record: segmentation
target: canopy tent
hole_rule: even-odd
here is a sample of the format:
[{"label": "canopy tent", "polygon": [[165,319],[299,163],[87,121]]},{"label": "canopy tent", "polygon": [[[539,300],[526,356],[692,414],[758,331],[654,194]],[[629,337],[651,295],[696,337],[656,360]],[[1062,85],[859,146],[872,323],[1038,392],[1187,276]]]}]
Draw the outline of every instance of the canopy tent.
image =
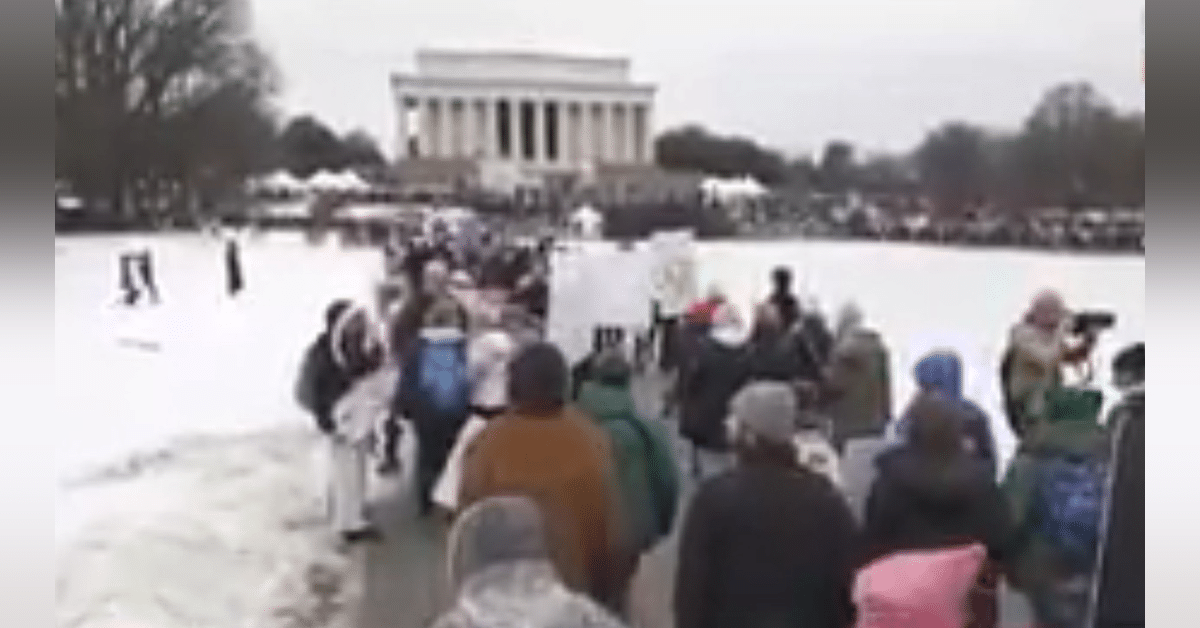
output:
[{"label": "canopy tent", "polygon": [[282,169],[250,181],[252,189],[274,192],[298,193],[305,191],[306,187],[305,183],[287,171]]},{"label": "canopy tent", "polygon": [[737,178],[724,179],[712,177],[704,179],[700,185],[701,190],[705,195],[720,201],[754,198],[760,197],[766,194],[768,190],[755,179],[748,176]]},{"label": "canopy tent", "polygon": [[341,189],[345,191],[365,193],[371,191],[372,186],[359,175],[350,169],[334,175],[341,179]]},{"label": "canopy tent", "polygon": [[306,186],[310,189],[320,191],[344,191],[344,180],[340,175],[327,170],[322,169],[315,173],[307,179]]}]

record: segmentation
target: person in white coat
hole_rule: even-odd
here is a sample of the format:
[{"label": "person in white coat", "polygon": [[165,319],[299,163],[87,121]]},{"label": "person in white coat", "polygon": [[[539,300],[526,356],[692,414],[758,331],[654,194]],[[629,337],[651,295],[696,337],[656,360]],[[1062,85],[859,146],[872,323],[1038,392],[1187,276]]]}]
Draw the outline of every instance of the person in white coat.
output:
[{"label": "person in white coat", "polygon": [[457,512],[463,458],[472,441],[486,426],[488,421],[503,414],[507,410],[508,364],[518,347],[517,341],[504,325],[510,321],[499,308],[479,312],[480,332],[471,339],[468,345],[468,367],[471,384],[471,416],[460,431],[446,464],[434,487],[433,502],[447,513]]},{"label": "person in white coat", "polygon": [[381,533],[366,516],[368,461],[375,444],[377,434],[388,417],[397,376],[385,360],[384,342],[377,325],[366,308],[355,305],[344,310],[334,324],[330,334],[333,363],[348,376],[350,388],[335,401],[331,412],[333,427],[329,439],[330,461],[330,486],[329,501],[333,526],[346,542],[380,539]]}]

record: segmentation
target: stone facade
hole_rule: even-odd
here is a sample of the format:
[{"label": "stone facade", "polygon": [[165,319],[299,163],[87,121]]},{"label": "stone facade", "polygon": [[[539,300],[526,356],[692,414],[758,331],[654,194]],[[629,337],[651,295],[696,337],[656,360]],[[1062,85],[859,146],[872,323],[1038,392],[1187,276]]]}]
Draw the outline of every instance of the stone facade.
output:
[{"label": "stone facade", "polygon": [[477,164],[476,184],[498,191],[547,186],[549,180],[568,180],[590,183],[601,165],[648,166],[653,163],[653,122],[655,86],[631,81],[628,60],[530,53],[434,51],[417,52],[415,73],[392,76],[392,89],[397,110],[397,154],[401,171],[422,172],[420,168],[405,168],[404,161],[459,162],[464,159]]}]

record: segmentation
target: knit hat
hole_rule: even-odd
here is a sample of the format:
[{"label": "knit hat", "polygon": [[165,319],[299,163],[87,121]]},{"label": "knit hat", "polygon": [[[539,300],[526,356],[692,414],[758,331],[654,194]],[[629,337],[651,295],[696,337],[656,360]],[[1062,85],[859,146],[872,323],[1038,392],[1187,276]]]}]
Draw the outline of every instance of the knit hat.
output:
[{"label": "knit hat", "polygon": [[743,437],[763,440],[779,444],[790,444],[796,433],[797,407],[795,392],[791,386],[778,382],[755,382],[744,387],[731,399],[729,422],[734,433]]},{"label": "knit hat", "polygon": [[509,378],[508,389],[510,403],[516,411],[554,412],[562,408],[567,402],[570,375],[566,361],[559,349],[551,343],[539,341],[522,348],[509,363]]},{"label": "knit hat", "polygon": [[451,584],[457,589],[469,577],[491,567],[524,560],[550,560],[545,537],[544,524],[540,509],[534,501],[525,496],[494,496],[477,502],[461,513],[451,531],[447,543],[447,566]]}]

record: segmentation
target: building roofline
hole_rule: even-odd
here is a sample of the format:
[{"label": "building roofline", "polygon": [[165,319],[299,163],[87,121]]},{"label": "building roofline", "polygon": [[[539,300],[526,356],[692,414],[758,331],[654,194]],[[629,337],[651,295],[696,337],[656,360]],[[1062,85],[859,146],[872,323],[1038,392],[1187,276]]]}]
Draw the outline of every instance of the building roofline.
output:
[{"label": "building roofline", "polygon": [[609,63],[616,63],[626,67],[630,65],[630,58],[616,55],[582,54],[542,51],[527,49],[482,48],[478,49],[429,47],[417,49],[415,55],[418,59],[424,55],[455,57],[490,57],[529,60],[602,62]]},{"label": "building roofline", "polygon": [[418,74],[397,72],[390,75],[390,83],[394,87],[403,82],[410,82],[416,84],[426,83],[432,87],[501,87],[528,88],[533,86],[542,87],[604,91],[609,90],[618,91],[623,90],[644,92],[655,94],[658,88],[656,84],[637,82],[604,82],[557,80],[544,80],[513,78],[500,78],[494,79],[422,76]]}]

